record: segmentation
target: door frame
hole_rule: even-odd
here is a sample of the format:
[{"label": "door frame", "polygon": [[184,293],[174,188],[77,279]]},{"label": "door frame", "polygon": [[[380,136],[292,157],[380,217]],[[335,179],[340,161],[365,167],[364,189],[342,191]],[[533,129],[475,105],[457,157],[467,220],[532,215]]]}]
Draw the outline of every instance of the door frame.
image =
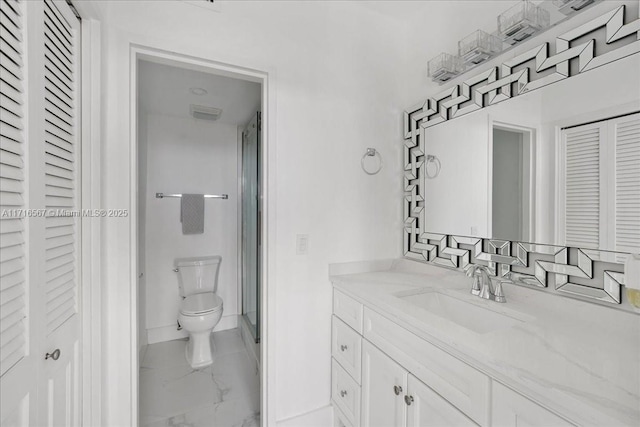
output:
[{"label": "door frame", "polygon": [[[489,116],[489,127],[487,169],[487,210],[488,214],[487,219],[487,226],[488,236],[493,237],[492,223],[493,213],[493,132],[494,128],[502,129],[508,131],[521,133],[524,135],[528,135],[529,147],[528,153],[529,161],[528,165],[523,165],[529,168],[528,182],[523,182],[523,186],[527,187],[527,201],[526,218],[523,218],[523,226],[526,226],[525,235],[521,241],[530,242],[535,241],[536,231],[536,200],[535,196],[537,179],[537,156],[538,140],[540,132],[535,128],[498,121]],[[523,141],[523,147],[526,147]]]},{"label": "door frame", "polygon": [[270,290],[270,284],[275,282],[275,192],[273,188],[275,181],[275,136],[275,120],[273,104],[275,100],[275,90],[270,72],[204,59],[131,43],[130,48],[130,97],[129,101],[130,115],[130,204],[131,208],[130,217],[130,283],[135,284],[130,290],[129,301],[130,318],[129,339],[131,346],[130,363],[131,369],[131,395],[135,400],[131,402],[132,412],[131,417],[132,425],[137,424],[139,412],[138,403],[138,376],[139,368],[137,332],[138,328],[137,269],[138,245],[137,221],[138,217],[137,195],[138,187],[138,170],[137,93],[138,89],[137,76],[139,59],[191,69],[260,83],[262,94],[261,110],[263,119],[262,152],[261,160],[263,167],[261,181],[263,195],[261,220],[266,226],[261,229],[261,238],[264,243],[261,255],[262,297],[261,302],[261,326],[264,333],[260,348],[261,356],[260,382],[261,394],[261,422],[262,426],[275,425],[275,373],[272,367],[274,348],[273,324],[275,319],[275,292]]},{"label": "door frame", "polygon": [[[102,425],[103,390],[103,334],[104,298],[101,286],[101,220],[82,216],[80,224],[81,230],[81,287],[80,291],[81,333],[81,351],[82,355],[80,368],[81,378],[81,415],[82,425]],[[98,20],[83,18],[80,22],[81,42],[80,51],[81,87],[80,112],[81,170],[80,174],[81,196],[81,207],[83,211],[101,208],[101,92],[101,26]]]}]

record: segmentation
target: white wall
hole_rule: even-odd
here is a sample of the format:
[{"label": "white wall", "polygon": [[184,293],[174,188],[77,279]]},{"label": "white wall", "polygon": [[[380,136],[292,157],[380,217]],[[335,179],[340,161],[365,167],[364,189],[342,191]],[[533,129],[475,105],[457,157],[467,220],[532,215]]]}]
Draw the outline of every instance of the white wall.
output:
[{"label": "white wall", "polygon": [[[401,115],[403,104],[399,101],[404,75],[405,41],[403,24],[346,2],[220,2],[221,13],[207,11],[205,3],[165,2],[106,2],[93,5],[103,16],[103,186],[103,206],[133,209],[131,190],[135,178],[129,174],[132,151],[130,135],[130,48],[132,43],[269,72],[269,103],[270,180],[267,184],[270,199],[271,260],[269,292],[273,299],[273,323],[269,325],[271,374],[274,382],[267,390],[268,399],[275,402],[275,411],[265,415],[269,420],[284,419],[328,405],[330,396],[330,339],[331,287],[326,274],[330,262],[397,257],[401,255],[402,232]],[[130,220],[105,221],[103,231],[104,285],[108,290],[106,412],[105,426],[130,424],[130,404],[136,400],[130,394],[131,342],[122,338],[129,334],[129,316],[133,272]],[[368,146],[379,150],[385,161],[385,168],[376,176],[367,176],[360,168],[360,159]],[[309,255],[295,256],[295,234],[309,234]]]},{"label": "white wall", "polygon": [[[238,241],[237,237],[238,213],[237,127],[229,124],[154,114],[150,114],[140,122],[146,124],[146,171],[146,175],[141,175],[140,189],[146,188],[145,197],[145,231],[144,237],[146,253],[143,273],[146,280],[146,292],[141,299],[147,311],[142,313],[150,344],[186,336],[186,331],[177,331],[176,324],[181,298],[178,291],[177,273],[173,272],[175,258],[212,255],[222,255],[217,293],[224,301],[223,317],[215,330],[231,329],[237,325],[238,303]],[[180,200],[172,198],[157,199],[155,192],[175,193],[229,194],[229,200],[205,199],[205,221],[203,234],[183,235],[180,220]]]}]

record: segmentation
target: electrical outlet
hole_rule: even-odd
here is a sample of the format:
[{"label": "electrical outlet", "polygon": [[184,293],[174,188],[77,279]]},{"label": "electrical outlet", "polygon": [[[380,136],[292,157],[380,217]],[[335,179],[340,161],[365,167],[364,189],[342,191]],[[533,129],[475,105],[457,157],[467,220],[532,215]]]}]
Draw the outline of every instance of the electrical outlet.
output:
[{"label": "electrical outlet", "polygon": [[299,234],[297,235],[296,236],[296,254],[299,255],[305,255],[308,253],[309,237],[308,235],[304,234]]}]

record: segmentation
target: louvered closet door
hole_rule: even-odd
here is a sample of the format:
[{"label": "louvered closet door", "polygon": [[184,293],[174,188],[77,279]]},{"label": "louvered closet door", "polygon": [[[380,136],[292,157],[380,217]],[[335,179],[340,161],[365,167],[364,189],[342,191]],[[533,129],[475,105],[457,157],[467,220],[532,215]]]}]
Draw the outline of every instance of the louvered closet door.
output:
[{"label": "louvered closet door", "polygon": [[612,140],[615,144],[615,250],[623,252],[640,253],[640,114],[635,114],[610,121],[609,126],[611,130]]},{"label": "louvered closet door", "polygon": [[27,254],[27,235],[28,219],[19,211],[30,207],[26,195],[28,180],[25,169],[27,152],[26,119],[25,31],[25,3],[14,0],[0,0],[0,213],[0,391],[1,425],[26,425],[34,424],[37,413],[37,406],[33,404],[37,396],[37,355],[34,349],[38,342],[36,333],[38,297],[29,285]]},{"label": "louvered closet door", "polygon": [[79,219],[77,215],[79,203],[79,23],[64,1],[31,1],[0,0],[2,8],[1,49],[2,92],[0,183],[2,214],[0,218],[1,306],[2,310],[1,339],[1,425],[47,426],[73,426],[79,424],[79,348],[80,326],[78,310],[80,252]]},{"label": "louvered closet door", "polygon": [[564,173],[564,207],[560,213],[565,215],[561,220],[564,231],[564,245],[590,248],[600,248],[601,232],[604,228],[601,223],[604,219],[601,213],[601,172],[601,159],[605,154],[602,148],[602,141],[606,136],[606,123],[602,122],[564,130],[562,134]]},{"label": "louvered closet door", "polygon": [[78,392],[79,380],[79,321],[78,306],[80,241],[79,236],[80,227],[78,213],[80,207],[79,198],[79,122],[78,118],[79,80],[79,22],[64,2],[45,0],[43,14],[43,30],[44,62],[41,69],[44,77],[44,95],[42,100],[44,136],[42,165],[44,193],[44,206],[47,213],[44,219],[44,260],[43,289],[45,343],[47,352],[60,351],[59,360],[44,360],[42,396],[46,396],[41,404],[41,425],[54,426],[74,426],[79,424]]}]

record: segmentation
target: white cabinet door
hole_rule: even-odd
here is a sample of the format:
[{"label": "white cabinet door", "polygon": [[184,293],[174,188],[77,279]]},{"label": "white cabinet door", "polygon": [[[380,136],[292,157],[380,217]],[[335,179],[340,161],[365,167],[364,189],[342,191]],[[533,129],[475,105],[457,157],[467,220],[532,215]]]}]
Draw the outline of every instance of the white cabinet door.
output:
[{"label": "white cabinet door", "polygon": [[496,382],[493,382],[492,415],[492,426],[497,427],[528,426],[551,427],[559,427],[570,426],[573,425],[558,416],[552,413],[530,400],[506,387]]},{"label": "white cabinet door", "polygon": [[44,191],[43,207],[47,210],[47,215],[43,218],[44,240],[42,244],[44,273],[39,282],[40,290],[44,297],[43,353],[61,352],[58,360],[41,358],[43,365],[41,379],[40,418],[42,426],[79,426],[79,346],[80,326],[78,308],[79,261],[80,257],[79,216],[64,214],[78,212],[80,207],[79,198],[79,90],[80,70],[79,66],[80,30],[79,22],[66,3],[62,1],[44,0],[41,14],[38,18],[43,59],[38,65],[44,78],[43,93],[40,100],[43,128],[43,149],[40,168]]},{"label": "white cabinet door", "polygon": [[362,354],[362,425],[369,427],[404,427],[406,423],[406,406],[404,399],[407,388],[407,372],[395,362],[381,351],[368,342],[364,340]]},{"label": "white cabinet door", "polygon": [[408,382],[408,394],[409,398],[408,415],[408,427],[431,427],[454,426],[476,426],[476,424],[468,418],[461,412],[435,392],[412,375],[409,375]]},{"label": "white cabinet door", "polygon": [[48,0],[33,2],[2,0],[3,36],[1,66],[2,91],[0,186],[2,214],[0,218],[0,265],[0,308],[1,398],[0,425],[75,426],[79,424],[80,376],[79,344],[80,324],[78,305],[80,268],[79,179],[79,81],[79,23],[64,0]]},{"label": "white cabinet door", "polygon": [[28,239],[29,219],[19,211],[30,207],[28,196],[29,172],[27,161],[29,157],[27,141],[26,72],[26,3],[13,0],[0,1],[2,27],[0,55],[0,207],[2,211],[0,217],[0,426],[23,426],[37,425],[37,377],[36,372],[39,361],[37,328],[40,308],[38,294],[34,290],[30,280],[28,257],[29,246]]}]

